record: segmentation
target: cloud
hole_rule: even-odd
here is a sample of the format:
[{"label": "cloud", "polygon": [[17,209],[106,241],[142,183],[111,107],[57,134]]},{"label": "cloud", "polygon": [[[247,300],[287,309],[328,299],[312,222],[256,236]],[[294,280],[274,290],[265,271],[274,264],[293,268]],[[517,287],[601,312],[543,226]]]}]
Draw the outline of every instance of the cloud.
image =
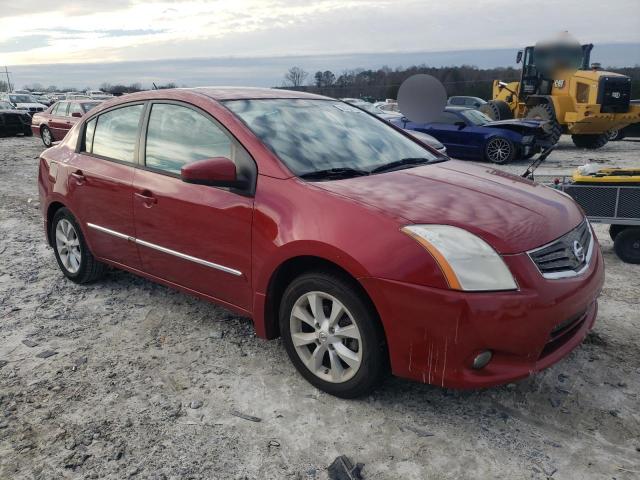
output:
[{"label": "cloud", "polygon": [[183,0],[86,0],[82,2],[18,0],[0,0],[0,45],[12,42],[16,36],[50,35],[47,40],[32,41],[31,48],[5,51],[0,63],[16,65],[47,63],[146,60],[193,57],[230,56],[246,57],[348,53],[465,50],[471,48],[519,48],[566,29],[583,42],[640,42],[640,3],[636,0],[617,0],[615,16],[602,15],[602,0],[537,0],[536,10],[553,9],[554,14],[541,21],[527,8],[514,8],[511,0],[456,0],[445,2],[417,0]]},{"label": "cloud", "polygon": [[49,45],[49,35],[41,35],[36,34],[32,35],[19,36],[4,41],[0,41],[0,53],[7,53],[28,51],[37,48],[44,47]]}]

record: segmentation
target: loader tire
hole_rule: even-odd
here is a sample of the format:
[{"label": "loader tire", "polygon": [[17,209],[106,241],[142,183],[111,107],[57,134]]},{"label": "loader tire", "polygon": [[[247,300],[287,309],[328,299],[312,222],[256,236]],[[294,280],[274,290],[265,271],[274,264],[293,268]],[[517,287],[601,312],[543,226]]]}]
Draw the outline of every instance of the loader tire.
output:
[{"label": "loader tire", "polygon": [[576,135],[572,135],[572,140],[576,147],[580,148],[593,149],[597,149],[603,146],[608,143],[609,139],[607,133],[601,134],[592,134]]},{"label": "loader tire", "polygon": [[513,119],[513,114],[509,107],[507,103],[501,100],[491,100],[486,103],[480,106],[478,110],[488,116],[493,120],[504,120]]},{"label": "loader tire", "polygon": [[556,144],[560,138],[562,133],[562,127],[557,120],[552,106],[547,103],[541,103],[543,104],[536,105],[529,109],[525,118],[545,121],[549,122],[545,126],[545,131],[547,132],[548,138],[553,144]]}]

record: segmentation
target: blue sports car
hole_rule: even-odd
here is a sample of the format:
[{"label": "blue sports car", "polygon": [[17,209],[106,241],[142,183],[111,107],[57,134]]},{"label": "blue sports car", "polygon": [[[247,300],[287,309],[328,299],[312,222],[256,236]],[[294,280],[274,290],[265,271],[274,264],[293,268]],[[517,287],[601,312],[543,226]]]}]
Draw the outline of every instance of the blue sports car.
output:
[{"label": "blue sports car", "polygon": [[481,160],[486,160],[499,164],[504,164],[516,159],[529,158],[551,145],[545,128],[546,122],[537,120],[510,120],[494,121],[484,114],[474,109],[463,107],[447,106],[435,123],[414,123],[403,117],[390,122],[402,128],[426,133],[438,139],[446,148],[449,156],[460,159]]}]

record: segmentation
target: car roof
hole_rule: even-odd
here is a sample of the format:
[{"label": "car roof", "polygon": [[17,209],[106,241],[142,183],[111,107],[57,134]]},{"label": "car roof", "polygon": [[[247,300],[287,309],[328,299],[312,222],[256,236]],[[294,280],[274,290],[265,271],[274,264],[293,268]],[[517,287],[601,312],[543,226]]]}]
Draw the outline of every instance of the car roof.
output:
[{"label": "car roof", "polygon": [[189,88],[176,89],[182,91],[193,91],[207,96],[218,101],[248,99],[320,99],[327,100],[331,98],[305,92],[273,88],[243,87],[195,87]]}]

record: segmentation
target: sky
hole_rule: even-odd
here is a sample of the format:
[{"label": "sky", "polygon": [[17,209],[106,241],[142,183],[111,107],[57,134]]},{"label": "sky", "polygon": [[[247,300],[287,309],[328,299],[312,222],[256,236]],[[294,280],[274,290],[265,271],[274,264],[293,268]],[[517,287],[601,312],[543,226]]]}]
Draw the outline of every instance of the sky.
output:
[{"label": "sky", "polygon": [[[61,64],[102,65],[117,62],[123,72],[141,62],[155,62],[170,67],[172,59],[242,59],[295,57],[320,58],[350,55],[365,60],[362,54],[389,55],[423,52],[515,50],[566,29],[582,43],[608,44],[617,43],[640,44],[640,0],[562,0],[517,1],[507,0],[174,0],[166,1],[126,0],[0,0],[0,67],[7,65],[17,72],[34,70],[32,65],[61,65],[47,71],[66,72]],[[177,71],[171,80],[179,83],[190,75]],[[233,68],[233,60],[223,65],[217,64],[220,73]]]}]

